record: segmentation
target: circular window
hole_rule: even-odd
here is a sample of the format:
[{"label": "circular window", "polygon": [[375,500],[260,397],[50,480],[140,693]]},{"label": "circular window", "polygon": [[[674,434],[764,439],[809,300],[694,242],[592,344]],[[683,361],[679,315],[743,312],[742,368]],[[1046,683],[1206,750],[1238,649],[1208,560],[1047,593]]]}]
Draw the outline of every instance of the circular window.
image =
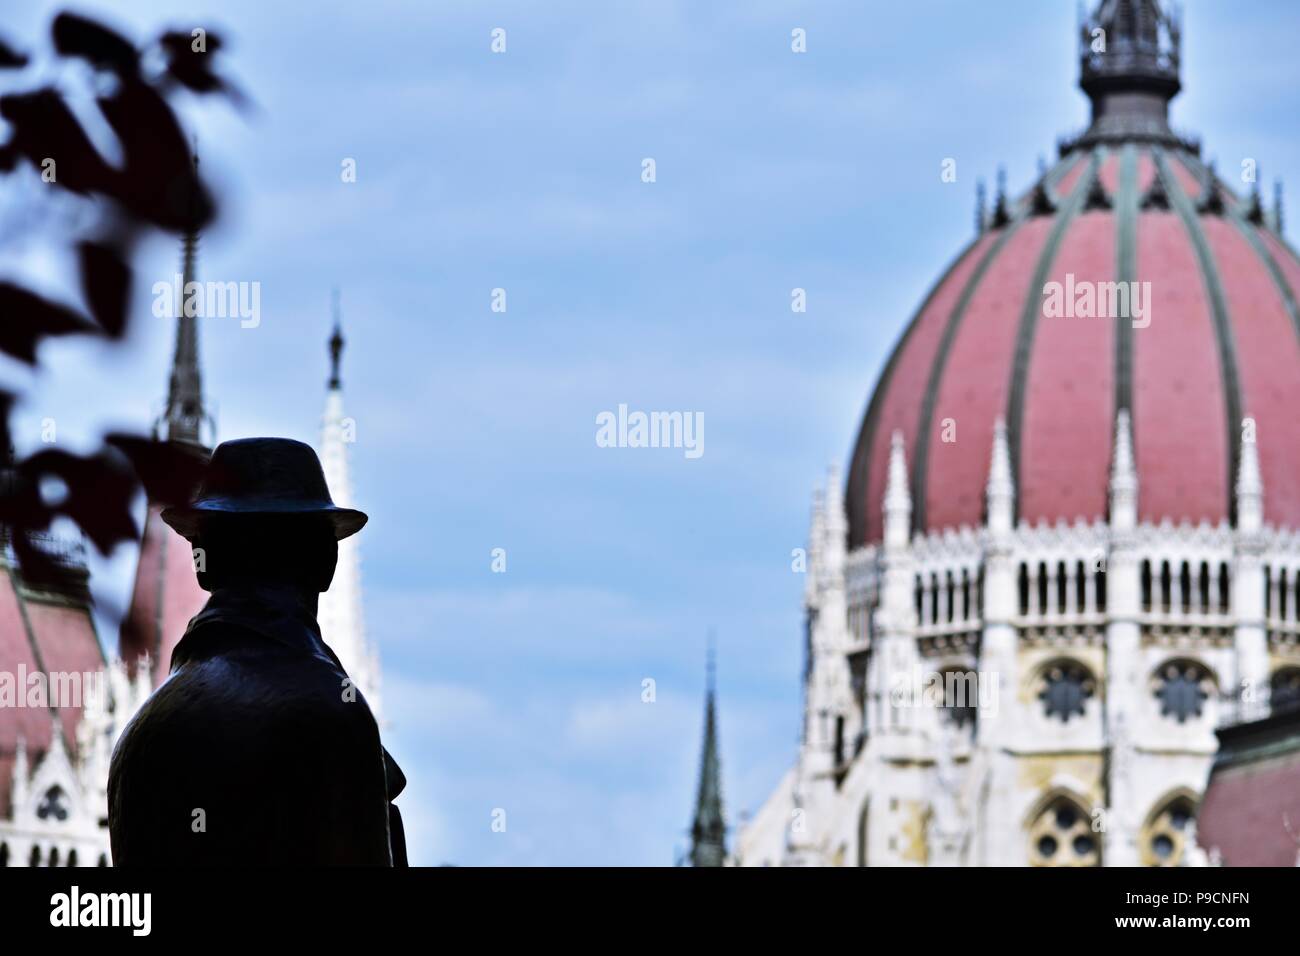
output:
[{"label": "circular window", "polygon": [[1172,661],[1161,667],[1154,676],[1152,682],[1152,692],[1159,705],[1161,716],[1171,717],[1181,723],[1202,715],[1205,702],[1213,692],[1214,684],[1209,672],[1203,665],[1193,661]]},{"label": "circular window", "polygon": [[1095,681],[1088,669],[1081,664],[1071,661],[1058,661],[1043,668],[1039,678],[1037,696],[1043,705],[1045,715],[1050,719],[1055,718],[1064,723],[1075,717],[1084,716],[1087,701],[1094,696],[1096,688]]}]

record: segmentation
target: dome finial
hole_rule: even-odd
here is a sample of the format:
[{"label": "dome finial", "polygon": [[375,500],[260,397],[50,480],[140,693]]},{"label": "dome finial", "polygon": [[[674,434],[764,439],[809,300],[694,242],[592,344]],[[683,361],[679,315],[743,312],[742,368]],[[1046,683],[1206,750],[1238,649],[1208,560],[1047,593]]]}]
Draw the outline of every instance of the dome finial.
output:
[{"label": "dome finial", "polygon": [[1166,141],[1175,139],[1168,125],[1168,103],[1180,90],[1181,13],[1171,4],[1163,4],[1157,0],[1100,0],[1091,16],[1084,17],[1079,30],[1080,85],[1093,103],[1093,117],[1088,136],[1101,140],[1141,139]]}]

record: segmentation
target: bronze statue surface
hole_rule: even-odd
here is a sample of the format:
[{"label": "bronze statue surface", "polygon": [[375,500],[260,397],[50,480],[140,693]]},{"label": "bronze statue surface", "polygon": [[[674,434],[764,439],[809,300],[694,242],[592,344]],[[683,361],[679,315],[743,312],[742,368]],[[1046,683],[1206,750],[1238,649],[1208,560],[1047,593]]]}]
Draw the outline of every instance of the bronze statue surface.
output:
[{"label": "bronze statue surface", "polygon": [[115,865],[406,865],[400,814],[391,802],[406,785],[402,773],[383,746],[371,709],[319,632],[315,601],[332,579],[339,538],[362,527],[364,514],[332,505],[315,453],[306,445],[282,439],[247,439],[218,446],[201,490],[191,507],[164,511],[164,519],[190,537],[200,558],[199,583],[213,595],[173,651],[170,674],[126,728],[113,754],[109,783],[109,822]]}]

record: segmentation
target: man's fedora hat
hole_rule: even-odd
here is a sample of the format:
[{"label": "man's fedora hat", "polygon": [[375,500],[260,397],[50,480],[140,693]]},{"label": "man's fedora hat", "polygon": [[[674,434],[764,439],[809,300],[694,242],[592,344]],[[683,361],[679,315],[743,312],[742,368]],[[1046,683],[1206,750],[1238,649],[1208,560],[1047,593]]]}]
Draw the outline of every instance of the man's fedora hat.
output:
[{"label": "man's fedora hat", "polygon": [[248,438],[222,442],[214,451],[194,499],[188,505],[165,508],[161,514],[163,520],[184,537],[193,541],[204,522],[232,515],[323,516],[331,522],[337,539],[345,538],[360,530],[367,521],[367,515],[357,510],[338,507],[333,502],[317,455],[310,446],[295,440],[279,438]]}]

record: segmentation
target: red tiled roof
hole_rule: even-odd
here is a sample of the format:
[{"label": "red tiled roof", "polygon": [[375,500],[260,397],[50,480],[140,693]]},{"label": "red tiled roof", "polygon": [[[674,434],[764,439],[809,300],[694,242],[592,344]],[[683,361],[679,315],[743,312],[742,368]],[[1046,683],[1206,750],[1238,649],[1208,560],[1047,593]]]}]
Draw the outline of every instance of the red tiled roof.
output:
[{"label": "red tiled roof", "polygon": [[193,562],[191,544],[161,521],[159,506],[149,506],[138,562],[132,601],[127,617],[123,621],[120,639],[120,653],[133,677],[141,659],[146,655],[152,660],[153,684],[158,684],[169,673],[171,653],[183,634],[189,621],[205,605],[208,595],[198,585]]},{"label": "red tiled roof", "polygon": [[1199,844],[1208,850],[1217,849],[1225,866],[1295,866],[1300,852],[1300,715],[1294,712],[1220,731],[1220,750],[1198,813],[1197,835]]}]

